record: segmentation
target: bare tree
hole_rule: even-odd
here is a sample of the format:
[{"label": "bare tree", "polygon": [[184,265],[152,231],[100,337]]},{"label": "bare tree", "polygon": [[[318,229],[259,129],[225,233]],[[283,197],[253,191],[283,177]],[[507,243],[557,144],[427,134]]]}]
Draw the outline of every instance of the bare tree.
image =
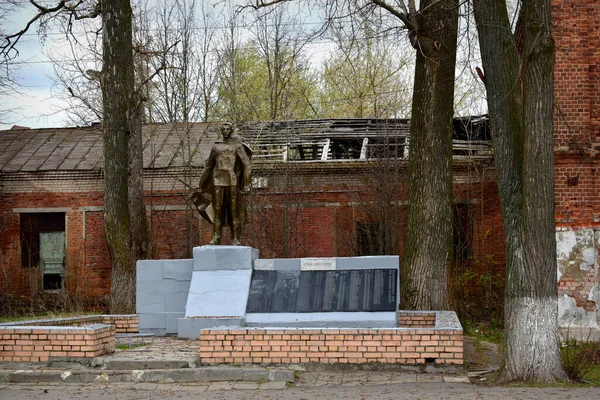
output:
[{"label": "bare tree", "polygon": [[259,178],[260,182],[250,194],[248,204],[252,211],[250,220],[246,226],[245,241],[250,245],[261,249],[262,257],[279,258],[286,258],[309,257],[315,244],[310,235],[303,231],[307,227],[308,210],[306,206],[307,202],[307,193],[298,192],[298,188],[302,186],[302,168],[300,164],[294,163],[278,163],[269,165],[262,165],[259,170]]},{"label": "bare tree", "polygon": [[[18,69],[14,62],[14,61],[10,54],[4,53],[0,55],[0,96],[5,96],[7,97],[19,93]],[[5,38],[8,34],[5,30],[5,25],[8,20],[10,15],[18,11],[21,5],[17,0],[7,0],[0,5],[0,38]],[[8,122],[17,110],[13,107],[6,104],[7,108],[0,109],[0,123],[8,123]]]},{"label": "bare tree", "polygon": [[[402,307],[408,309],[446,309],[450,306],[447,287],[448,271],[452,259],[453,237],[452,125],[454,92],[454,82],[459,6],[459,0],[421,0],[418,10],[415,0],[389,2],[382,0],[324,0],[317,3],[324,7],[328,20],[386,15],[390,29],[405,29],[416,54],[412,110],[409,170],[409,205],[405,259],[400,274]],[[282,0],[265,1],[256,0],[252,7],[261,8],[287,2]]]},{"label": "bare tree", "polygon": [[314,85],[309,76],[309,67],[307,59],[303,55],[304,48],[312,39],[299,28],[298,20],[289,16],[284,8],[277,8],[260,14],[257,10],[255,25],[252,30],[261,60],[266,71],[268,100],[265,117],[270,120],[290,119],[307,116],[310,105],[311,91],[314,91]]},{"label": "bare tree", "polygon": [[68,122],[76,126],[85,126],[93,122],[102,120],[102,101],[101,76],[99,72],[102,68],[102,31],[98,19],[86,19],[79,22],[77,28],[80,33],[73,35],[67,34],[70,28],[67,16],[61,22],[60,27],[63,31],[69,47],[70,56],[67,61],[64,56],[47,52],[47,56],[51,60],[54,73],[53,79],[56,85],[63,89],[58,94],[67,105],[67,114]]},{"label": "bare tree", "polygon": [[156,20],[159,27],[155,40],[162,56],[150,58],[150,63],[154,70],[162,70],[157,75],[154,83],[150,111],[151,120],[164,122],[195,121],[208,121],[212,116],[215,104],[217,62],[215,50],[216,34],[216,21],[212,12],[204,3],[200,7],[201,26],[197,22],[197,6],[195,0],[177,0],[174,5],[163,3],[157,11]]},{"label": "bare tree", "polygon": [[325,60],[324,69],[322,73],[322,90],[320,106],[321,117],[387,118],[409,116],[411,92],[409,80],[409,59],[407,46],[397,42],[396,34],[387,32],[382,27],[380,18],[373,21],[362,18],[356,21],[352,20],[344,23],[332,22],[331,35],[335,44],[335,49],[329,58]]},{"label": "bare tree", "polygon": [[555,48],[551,30],[551,0],[522,1],[515,33],[512,33],[505,1],[474,0],[473,4],[480,42],[497,170],[506,244],[506,270],[504,363],[498,379],[502,381],[527,380],[547,382],[566,378],[561,362],[557,325],[557,293],[554,191],[553,124],[553,75]]},{"label": "bare tree", "polygon": [[313,93],[317,90],[307,59],[303,55],[304,48],[311,39],[293,26],[299,25],[282,10],[255,14],[257,19],[251,29],[252,39],[242,41],[240,33],[241,13],[230,10],[225,24],[226,26],[218,51],[220,63],[219,68],[219,114],[221,118],[236,121],[278,120],[285,119],[304,118],[315,115],[312,104]]},{"label": "bare tree", "polygon": [[147,257],[149,249],[149,234],[144,205],[142,179],[141,99],[139,90],[135,87],[133,61],[132,30],[132,12],[129,0],[105,0],[101,2],[87,2],[83,0],[59,1],[54,7],[46,7],[33,0],[29,0],[37,12],[21,31],[5,37],[5,42],[0,48],[3,56],[15,52],[18,41],[36,22],[46,23],[52,19],[67,17],[69,32],[73,21],[102,16],[102,70],[98,73],[102,90],[104,174],[105,184],[104,217],[107,242],[111,258],[112,272],[110,312],[135,312],[135,260]]},{"label": "bare tree", "polygon": [[407,135],[400,134],[392,127],[382,123],[376,134],[367,138],[365,159],[356,178],[359,183],[357,192],[355,184],[348,184],[348,191],[352,204],[352,213],[340,213],[338,235],[347,248],[343,251],[349,251],[351,255],[361,256],[372,255],[398,255],[405,228],[405,220],[401,217],[406,215],[406,200],[408,185],[406,170],[407,161],[404,156],[407,143]]},{"label": "bare tree", "polygon": [[242,70],[240,53],[242,52],[240,34],[238,26],[239,16],[234,10],[226,10],[227,14],[224,17],[224,29],[217,52],[219,60],[218,79],[219,114],[224,120],[235,121],[251,120],[247,116],[251,110],[244,110],[242,104],[242,98],[244,91],[242,88]]}]

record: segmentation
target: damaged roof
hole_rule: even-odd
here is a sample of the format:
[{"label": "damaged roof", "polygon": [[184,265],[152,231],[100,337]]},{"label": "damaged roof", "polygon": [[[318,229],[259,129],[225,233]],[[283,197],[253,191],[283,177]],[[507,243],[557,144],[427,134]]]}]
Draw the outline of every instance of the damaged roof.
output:
[{"label": "damaged roof", "polygon": [[[359,160],[382,157],[407,158],[408,152],[410,121],[405,119],[323,119],[273,122],[251,123],[240,126],[238,133],[253,150],[255,162],[277,162],[330,161],[354,159]],[[33,129],[15,126],[12,130],[0,131],[0,171],[4,173],[50,171],[78,171],[101,170],[103,163],[101,126],[95,125],[90,127]],[[145,125],[143,129],[144,169],[162,169],[185,166],[202,167],[217,136],[217,123],[167,123]],[[454,119],[454,157],[492,158],[486,116]]]}]

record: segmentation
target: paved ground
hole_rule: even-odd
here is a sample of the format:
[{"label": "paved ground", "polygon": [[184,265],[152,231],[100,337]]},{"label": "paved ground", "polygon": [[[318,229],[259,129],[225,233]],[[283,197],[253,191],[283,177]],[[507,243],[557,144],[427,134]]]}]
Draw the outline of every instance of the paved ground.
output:
[{"label": "paved ground", "polygon": [[340,399],[382,400],[389,399],[494,399],[502,400],[517,399],[551,400],[558,399],[600,399],[600,388],[577,388],[573,389],[551,388],[492,388],[462,383],[443,383],[407,382],[339,385],[286,387],[283,383],[242,383],[220,382],[207,385],[152,384],[127,384],[123,383],[106,385],[92,384],[62,384],[58,385],[24,384],[0,385],[0,399],[31,399],[56,400],[73,399],[100,400],[123,399],[127,400],[142,399],[195,399],[199,398],[214,399],[261,399],[294,400],[323,399],[331,400]]},{"label": "paved ground", "polygon": [[600,399],[600,388],[499,388],[479,386],[471,383],[468,374],[474,379],[485,379],[485,373],[475,378],[473,369],[488,371],[496,368],[500,359],[496,346],[477,346],[485,350],[476,353],[474,343],[465,342],[465,355],[469,361],[470,371],[463,368],[410,367],[375,371],[342,370],[323,367],[317,371],[300,367],[279,369],[252,367],[203,367],[198,365],[199,345],[197,341],[180,340],[173,337],[155,337],[152,344],[132,349],[120,350],[111,355],[94,360],[94,367],[73,363],[53,363],[49,366],[37,364],[22,365],[6,364],[0,365],[0,400],[17,399],[41,399],[46,400],[83,398],[87,400],[104,399],[195,399],[199,397],[213,399],[250,399],[263,398],[288,400],[328,399],[501,399],[538,399],[542,400],[565,399]]}]

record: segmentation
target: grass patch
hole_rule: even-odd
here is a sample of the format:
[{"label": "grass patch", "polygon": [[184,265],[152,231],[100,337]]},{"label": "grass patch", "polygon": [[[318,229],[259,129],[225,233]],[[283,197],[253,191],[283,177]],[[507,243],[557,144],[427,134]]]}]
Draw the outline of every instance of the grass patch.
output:
[{"label": "grass patch", "polygon": [[498,326],[500,325],[485,323],[470,323],[470,321],[466,321],[463,325],[465,335],[473,337],[478,342],[484,341],[494,343],[500,346],[504,345],[503,344],[504,334],[503,330]]},{"label": "grass patch", "polygon": [[585,373],[583,378],[584,382],[588,382],[592,384],[597,387],[600,387],[600,365],[595,365],[595,364]]},{"label": "grass patch", "polygon": [[568,381],[563,381],[552,383],[524,382],[514,382],[506,384],[507,387],[531,387],[535,388],[540,387],[564,388],[579,387],[600,387],[600,342],[579,342],[573,339],[569,339],[561,343],[561,356],[563,367],[569,379]]},{"label": "grass patch", "polygon": [[573,382],[590,383],[596,386],[600,386],[600,342],[579,342],[574,339],[568,339],[561,344],[561,355],[563,366],[567,375]]},{"label": "grass patch", "polygon": [[0,316],[0,323],[4,323],[25,321],[29,320],[52,319],[65,318],[82,316],[101,315],[97,313],[75,312],[42,312],[44,313],[28,314],[16,316]]},{"label": "grass patch", "polygon": [[151,343],[133,343],[130,345],[127,343],[121,343],[116,346],[116,349],[123,350],[133,349],[143,347],[148,345]]}]

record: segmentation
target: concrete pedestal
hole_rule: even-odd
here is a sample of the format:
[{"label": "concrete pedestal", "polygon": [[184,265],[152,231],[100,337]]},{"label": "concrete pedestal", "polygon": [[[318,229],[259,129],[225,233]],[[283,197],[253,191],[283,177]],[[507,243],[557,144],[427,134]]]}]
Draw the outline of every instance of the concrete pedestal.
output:
[{"label": "concrete pedestal", "polygon": [[235,327],[243,326],[252,275],[252,268],[254,259],[258,258],[258,250],[245,246],[203,246],[194,248],[193,255],[193,268],[191,281],[185,309],[185,317],[178,320],[178,336],[182,338],[198,339],[201,329],[218,327],[222,326]]}]

